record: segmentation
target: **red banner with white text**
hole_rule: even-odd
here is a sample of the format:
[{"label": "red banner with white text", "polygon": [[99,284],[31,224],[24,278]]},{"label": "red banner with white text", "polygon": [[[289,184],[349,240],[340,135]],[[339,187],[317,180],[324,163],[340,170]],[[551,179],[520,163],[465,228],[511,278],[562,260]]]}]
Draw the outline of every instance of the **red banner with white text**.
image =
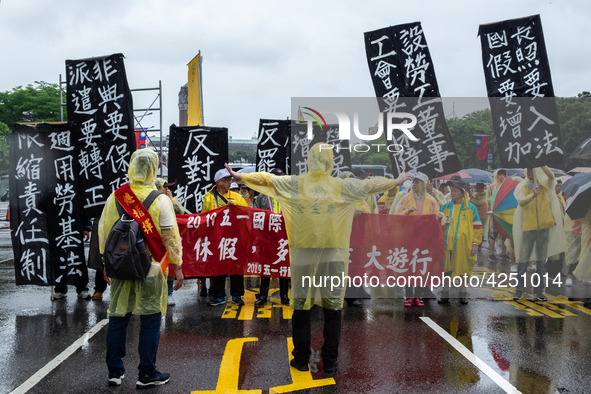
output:
[{"label": "red banner with white text", "polygon": [[[290,277],[288,244],[284,220],[282,215],[265,210],[237,206],[231,207],[226,206],[200,214],[177,215],[183,250],[183,272],[186,277],[213,276],[225,274],[254,275],[284,278]],[[421,276],[426,281],[429,276],[442,275],[444,246],[441,227],[433,215],[411,216],[395,215],[363,214],[360,218],[354,219],[351,237],[350,252],[349,276],[376,276],[385,285],[389,277]]]}]

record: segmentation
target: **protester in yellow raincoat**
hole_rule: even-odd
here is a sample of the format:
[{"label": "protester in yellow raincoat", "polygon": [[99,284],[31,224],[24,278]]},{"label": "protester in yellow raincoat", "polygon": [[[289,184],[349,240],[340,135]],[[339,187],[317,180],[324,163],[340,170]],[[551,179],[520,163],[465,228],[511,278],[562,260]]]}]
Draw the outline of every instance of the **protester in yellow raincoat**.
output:
[{"label": "protester in yellow raincoat", "polygon": [[525,282],[524,278],[529,261],[536,261],[537,273],[540,277],[538,284],[534,289],[534,296],[540,301],[546,301],[543,291],[545,287],[545,282],[542,278],[546,271],[546,259],[550,256],[562,253],[566,250],[566,239],[563,226],[562,209],[555,192],[555,180],[554,176],[547,166],[539,168],[525,168],[526,178],[515,188],[514,195],[518,203],[517,207],[514,213],[513,232],[515,251],[517,262],[517,277],[518,281],[514,297],[516,301],[522,298],[525,288]]},{"label": "protester in yellow raincoat", "polygon": [[[202,213],[223,206],[243,206],[248,207],[248,204],[240,194],[229,190],[232,178],[229,172],[225,169],[219,169],[214,176],[214,180],[216,183],[209,192],[204,195],[204,199],[202,207]],[[211,306],[223,305],[226,301],[225,283],[227,275],[219,275],[211,279],[212,286],[213,297],[207,304]],[[233,303],[240,306],[244,305],[242,298],[244,294],[244,275],[230,275],[231,296]],[[206,281],[203,278],[203,287]]]},{"label": "protester in yellow raincoat", "polygon": [[322,297],[321,302],[324,312],[324,343],[322,350],[325,378],[336,375],[344,289],[344,283],[317,283],[324,278],[342,278],[348,274],[349,243],[356,203],[365,200],[369,195],[386,191],[412,177],[407,174],[393,181],[380,176],[365,180],[336,178],[331,176],[334,164],[332,147],[327,144],[319,143],[310,148],[307,160],[308,173],[300,176],[274,176],[268,173],[237,174],[226,166],[237,181],[243,180],[244,184],[259,192],[277,199],[281,205],[290,246],[290,258],[292,285],[291,304],[295,310],[292,319],[294,345],[292,367],[302,371],[308,370],[308,360],[311,353],[310,343],[311,339],[310,311],[318,291]]},{"label": "protester in yellow raincoat", "polygon": [[435,183],[435,179],[430,179],[426,184],[426,193],[433,197],[437,202],[439,206],[441,206],[445,204],[445,195],[438,190],[438,189],[434,187]]},{"label": "protester in yellow raincoat", "polygon": [[380,197],[377,202],[378,208],[378,213],[383,214],[388,214],[398,191],[398,187],[395,187],[389,190]]},{"label": "protester in yellow raincoat", "polygon": [[[444,273],[452,278],[461,277],[465,274],[470,276],[474,266],[479,245],[482,241],[482,225],[476,207],[468,201],[468,194],[465,189],[466,185],[459,176],[455,175],[449,181],[451,192],[452,201],[439,208],[445,214],[447,226],[444,230],[445,240],[445,247]],[[467,304],[467,284],[463,279],[460,288],[459,299],[462,304]],[[439,303],[447,303],[449,299],[449,285],[445,279]]]},{"label": "protester in yellow raincoat", "polygon": [[[440,207],[438,201],[431,195],[427,194],[427,187],[429,180],[425,174],[419,172],[416,173],[412,188],[407,195],[403,197],[395,208],[394,214],[399,215],[423,215],[432,214],[437,215],[438,220],[442,218],[443,214],[439,211]],[[426,286],[405,286],[405,307],[412,307],[413,304],[419,307],[424,307],[423,297],[427,288]]]},{"label": "protester in yellow raincoat", "polygon": [[[155,364],[162,315],[166,314],[167,304],[167,287],[166,280],[167,270],[163,273],[159,263],[153,260],[147,276],[140,280],[122,280],[106,278],[106,271],[104,271],[105,279],[111,286],[111,298],[108,311],[109,323],[107,334],[107,364],[109,371],[109,385],[120,385],[125,370],[122,359],[125,355],[125,342],[127,327],[132,313],[141,316],[141,333],[138,347],[140,356],[139,377],[136,387],[140,388],[168,383],[169,374],[157,372]],[[159,195],[151,205],[148,211],[165,247],[174,270],[177,281],[175,289],[181,288],[184,278],[181,270],[182,258],[182,248],[180,236],[171,201],[166,195]],[[142,149],[134,152],[131,157],[128,172],[131,189],[140,201],[144,201],[155,188],[155,182],[158,165],[158,155],[150,149]],[[110,231],[119,216],[117,209],[115,196],[111,193],[106,202],[98,226],[100,254],[104,254],[105,244]]]}]

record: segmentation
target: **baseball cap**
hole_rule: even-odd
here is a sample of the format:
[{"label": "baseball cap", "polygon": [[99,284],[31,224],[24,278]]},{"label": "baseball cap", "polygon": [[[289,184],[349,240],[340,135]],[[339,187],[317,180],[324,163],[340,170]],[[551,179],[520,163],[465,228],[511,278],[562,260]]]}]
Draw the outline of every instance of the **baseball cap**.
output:
[{"label": "baseball cap", "polygon": [[214,180],[216,182],[222,178],[231,177],[231,176],[227,169],[224,168],[219,170],[215,173]]},{"label": "baseball cap", "polygon": [[233,182],[232,182],[229,189],[239,189],[239,187],[237,183]]},{"label": "baseball cap", "polygon": [[463,190],[465,190],[466,184],[461,178],[459,175],[453,175],[448,182],[448,184],[451,188],[452,185],[457,187]]},{"label": "baseball cap", "polygon": [[284,171],[279,168],[275,168],[270,171],[271,174],[278,176],[286,175]]}]

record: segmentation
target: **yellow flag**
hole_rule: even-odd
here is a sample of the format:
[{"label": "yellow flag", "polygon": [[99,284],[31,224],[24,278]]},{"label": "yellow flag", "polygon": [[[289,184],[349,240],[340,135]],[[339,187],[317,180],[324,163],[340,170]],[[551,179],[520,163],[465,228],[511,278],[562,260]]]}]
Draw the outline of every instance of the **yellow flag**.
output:
[{"label": "yellow flag", "polygon": [[201,87],[202,83],[201,76],[201,71],[202,57],[199,52],[191,61],[188,65],[188,117],[187,126],[194,126],[203,125],[203,113],[202,94]]}]

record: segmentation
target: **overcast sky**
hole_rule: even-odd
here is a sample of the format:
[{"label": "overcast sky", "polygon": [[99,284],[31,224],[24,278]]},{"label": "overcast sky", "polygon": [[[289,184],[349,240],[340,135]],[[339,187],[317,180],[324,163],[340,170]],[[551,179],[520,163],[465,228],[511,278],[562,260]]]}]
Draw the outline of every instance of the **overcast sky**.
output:
[{"label": "overcast sky", "polygon": [[[203,90],[205,125],[227,127],[234,138],[250,138],[257,130],[260,118],[284,119],[290,115],[291,97],[372,97],[374,93],[365,56],[363,33],[392,25],[420,21],[432,56],[441,95],[445,97],[485,97],[486,93],[482,67],[480,43],[477,33],[479,24],[540,14],[546,42],[555,93],[559,96],[573,96],[584,90],[591,90],[591,4],[588,0],[572,1],[455,1],[287,1],[103,0],[94,2],[75,0],[0,0],[0,92],[38,81],[57,83],[59,74],[65,74],[65,60],[123,53],[130,88],[157,87],[160,79],[163,87],[163,123],[165,131],[171,123],[178,124],[178,91],[187,81],[187,63],[201,50],[203,57]],[[148,105],[156,96],[145,93],[133,95],[137,105]],[[156,114],[146,118],[146,125],[157,124]]]}]

